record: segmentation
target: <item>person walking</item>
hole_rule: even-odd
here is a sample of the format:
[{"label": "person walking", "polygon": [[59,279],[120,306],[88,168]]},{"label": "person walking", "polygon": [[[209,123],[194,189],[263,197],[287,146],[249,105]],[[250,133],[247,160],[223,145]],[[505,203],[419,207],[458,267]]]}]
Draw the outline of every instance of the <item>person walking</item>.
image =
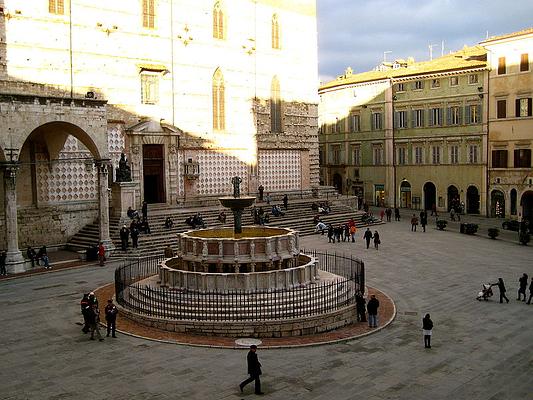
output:
[{"label": "person walking", "polygon": [[93,304],[90,309],[89,317],[91,336],[90,335],[90,340],[95,340],[94,335],[95,333],[100,342],[104,340],[100,332],[99,327],[100,318],[99,315],[100,313],[97,304]]},{"label": "person walking", "polygon": [[383,208],[380,212],[380,220],[383,221],[385,215],[385,211]]},{"label": "person walking", "polygon": [[261,202],[263,201],[263,197],[264,189],[263,185],[260,185],[258,188],[259,197],[259,201]]},{"label": "person walking", "polygon": [[352,224],[349,229],[351,237],[352,244],[353,243],[355,243],[355,235],[357,231],[357,228],[355,224]]},{"label": "person walking", "polygon": [[385,211],[386,217],[387,222],[391,222],[392,211],[391,207],[387,207]]},{"label": "person walking", "polygon": [[371,239],[373,238],[372,233],[368,227],[364,234],[363,239],[367,240],[366,241],[366,247],[368,250],[370,243]]},{"label": "person walking", "polygon": [[359,289],[356,293],[356,303],[357,321],[360,322],[366,322],[366,300],[363,295],[363,294]]},{"label": "person walking", "polygon": [[98,248],[98,253],[99,265],[104,267],[106,259],[105,254],[105,248],[102,241],[101,243],[100,241]]},{"label": "person walking", "polygon": [[526,291],[528,280],[528,275],[525,273],[524,272],[521,278],[519,278],[519,283],[518,296],[517,300],[520,301],[521,299],[521,295],[522,293],[524,297],[522,301],[526,302]]},{"label": "person walking", "polygon": [[89,332],[90,328],[90,308],[91,308],[89,300],[89,295],[87,292],[85,295],[84,293],[82,300],[80,301],[80,305],[81,311],[84,321],[84,325],[82,329],[82,330],[85,334]]},{"label": "person walking", "polygon": [[105,315],[107,327],[107,337],[109,337],[111,332],[113,338],[116,338],[116,319],[118,312],[118,310],[111,299],[109,299],[105,308]]},{"label": "person walking", "polygon": [[250,382],[255,381],[255,394],[260,395],[265,394],[261,390],[260,376],[262,373],[261,368],[261,364],[258,359],[257,352],[257,345],[251,345],[247,357],[247,361],[248,373],[250,377],[239,384],[240,392],[242,393],[245,386]]},{"label": "person walking", "polygon": [[286,211],[288,208],[288,197],[286,193],[283,198],[283,204]]},{"label": "person walking", "polygon": [[430,318],[430,314],[426,314],[422,321],[423,325],[424,345],[425,348],[431,348],[431,340],[433,324],[432,320]]},{"label": "person walking", "polygon": [[373,235],[374,242],[374,246],[377,251],[381,242],[380,241],[380,237],[378,231],[376,230]]},{"label": "person walking", "polygon": [[368,319],[369,327],[373,328],[377,328],[378,322],[377,315],[379,306],[379,302],[375,295],[371,295],[371,298],[368,303],[367,306]]},{"label": "person walking", "polygon": [[271,199],[271,197],[269,193],[267,193],[266,196],[266,201],[267,205],[270,205]]},{"label": "person walking", "polygon": [[331,223],[330,225],[329,223],[327,233],[328,239],[328,243],[335,243],[334,230],[334,229]]},{"label": "person walking", "polygon": [[505,294],[506,290],[504,282],[502,278],[498,278],[498,282],[492,285],[498,286],[500,294],[500,303],[503,303],[503,299],[505,299],[507,303],[509,303],[509,299],[507,298]]},{"label": "person walking", "polygon": [[7,255],[5,251],[2,250],[0,253],[0,275],[5,276],[7,275],[6,266],[6,259]]},{"label": "person walking", "polygon": [[420,213],[420,222],[423,229],[423,232],[426,232],[427,218],[427,212],[424,210],[423,209]]},{"label": "person walking", "polygon": [[411,231],[414,232],[412,231],[416,232],[416,230],[418,223],[418,219],[414,213],[411,219]]},{"label": "person walking", "polygon": [[398,207],[395,207],[394,211],[395,217],[395,221],[400,221],[400,211]]},{"label": "person walking", "polygon": [[531,301],[533,297],[533,276],[531,279],[531,282],[529,286],[529,297],[527,303],[528,305],[531,304]]}]

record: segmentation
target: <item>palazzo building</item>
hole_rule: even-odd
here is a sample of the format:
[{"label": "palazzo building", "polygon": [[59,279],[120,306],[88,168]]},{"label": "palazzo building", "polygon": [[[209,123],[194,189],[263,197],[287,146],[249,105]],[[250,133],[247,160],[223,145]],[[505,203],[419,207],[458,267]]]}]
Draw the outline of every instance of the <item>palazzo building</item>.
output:
[{"label": "palazzo building", "polygon": [[490,197],[490,215],[518,219],[525,218],[533,222],[533,176],[531,154],[533,147],[533,120],[532,109],[533,87],[533,66],[532,62],[533,42],[533,28],[522,31],[491,38],[481,43],[488,51],[488,61],[490,66],[489,81],[489,129],[490,159],[488,180]]},{"label": "palazzo building", "polygon": [[4,202],[0,240],[8,250],[8,265],[22,264],[21,247],[64,243],[82,227],[98,218],[101,239],[109,245],[109,193],[121,152],[125,153],[132,170],[131,206],[139,207],[141,201],[171,205],[194,203],[231,192],[230,177],[237,175],[242,178],[242,192],[254,193],[260,184],[268,192],[309,192],[319,184],[317,102],[316,0],[139,0],[124,2],[77,0],[1,0],[0,7],[0,161],[5,175],[0,197]]},{"label": "palazzo building", "polygon": [[485,213],[487,142],[487,109],[488,71],[485,48],[475,45],[430,61],[416,62],[412,59],[383,63],[377,70],[355,74],[349,69],[337,79],[321,86],[319,112],[320,135],[321,179],[323,183],[336,186],[341,192],[359,196],[368,204],[386,206],[445,211],[463,205],[468,213]]}]

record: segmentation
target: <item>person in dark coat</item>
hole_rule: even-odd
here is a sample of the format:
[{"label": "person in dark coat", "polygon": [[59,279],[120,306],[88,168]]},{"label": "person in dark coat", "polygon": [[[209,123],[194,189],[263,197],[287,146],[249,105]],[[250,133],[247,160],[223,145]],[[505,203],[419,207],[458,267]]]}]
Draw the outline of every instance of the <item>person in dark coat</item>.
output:
[{"label": "person in dark coat", "polygon": [[530,304],[533,297],[533,276],[531,279],[531,282],[529,286],[529,297],[527,302],[528,306]]},{"label": "person in dark coat", "polygon": [[[420,222],[423,229],[423,232],[426,232],[427,218],[427,212],[424,210],[420,212]],[[416,227],[415,228],[416,230]]]},{"label": "person in dark coat", "polygon": [[7,255],[5,251],[1,251],[0,254],[0,275],[5,276],[7,275],[6,264],[6,259]]},{"label": "person in dark coat", "polygon": [[411,231],[417,232],[416,231],[416,230],[418,223],[418,219],[414,213],[411,219]]},{"label": "person in dark coat", "polygon": [[503,299],[505,299],[507,303],[509,303],[509,299],[507,298],[505,294],[506,290],[504,282],[502,278],[498,278],[498,282],[494,284],[491,285],[496,286],[498,286],[500,294],[500,303],[503,303]]},{"label": "person in dark coat", "polygon": [[80,302],[81,311],[84,321],[84,325],[82,329],[83,333],[88,333],[90,329],[90,307],[89,294],[87,293],[85,294],[84,294],[82,299]]},{"label": "person in dark coat", "polygon": [[251,345],[247,357],[248,373],[250,377],[238,385],[242,394],[243,388],[249,383],[255,380],[255,394],[261,395],[264,394],[261,390],[260,376],[262,373],[261,368],[261,364],[258,360],[257,353],[257,345]]},{"label": "person in dark coat", "polygon": [[263,185],[261,185],[258,187],[259,197],[259,201],[261,202],[263,201],[263,197],[264,189]]},{"label": "person in dark coat", "polygon": [[373,235],[374,242],[374,246],[377,251],[381,242],[380,241],[380,237],[378,231],[376,230]]},{"label": "person in dark coat", "polygon": [[521,295],[522,293],[524,297],[522,301],[526,302],[526,291],[528,280],[528,275],[525,273],[523,273],[523,275],[519,280],[518,298],[517,299],[519,302],[521,299]]},{"label": "person in dark coat", "polygon": [[105,315],[107,326],[107,337],[109,337],[111,332],[113,338],[117,338],[115,333],[116,329],[116,319],[118,312],[118,310],[111,299],[109,299],[107,304],[105,308]]},{"label": "person in dark coat", "polygon": [[433,324],[429,314],[426,314],[422,321],[423,323],[424,346],[426,348],[431,348],[431,340]]},{"label": "person in dark coat", "polygon": [[90,340],[95,340],[94,335],[95,333],[100,342],[104,340],[100,333],[99,326],[100,319],[99,315],[100,313],[97,304],[93,304],[90,309],[89,313],[90,331],[91,333]]},{"label": "person in dark coat", "polygon": [[379,302],[375,296],[376,295],[372,295],[367,305],[369,327],[373,328],[377,328],[378,322],[377,315],[379,306]]},{"label": "person in dark coat", "polygon": [[371,239],[373,238],[372,233],[368,227],[364,234],[363,239],[367,240],[366,241],[366,247],[368,250],[370,243]]},{"label": "person in dark coat", "polygon": [[26,253],[27,256],[30,261],[31,261],[32,267],[33,268],[35,267],[35,263],[36,261],[38,266],[39,264],[39,260],[35,251],[31,246],[28,246]]},{"label": "person in dark coat", "polygon": [[134,249],[138,248],[138,241],[139,235],[140,233],[136,226],[131,229],[130,233],[132,240],[132,248]]},{"label": "person in dark coat", "polygon": [[387,207],[385,211],[386,217],[387,222],[391,222],[392,210],[390,207]]},{"label": "person in dark coat", "polygon": [[126,251],[128,247],[129,243],[129,239],[130,231],[124,224],[120,231],[121,246],[122,250],[122,251]]},{"label": "person in dark coat", "polygon": [[366,322],[366,300],[361,292],[362,291],[357,291],[356,296],[356,303],[357,321],[360,322]]},{"label": "person in dark coat", "polygon": [[286,193],[283,198],[283,204],[286,211],[288,208],[288,197]]},{"label": "person in dark coat", "polygon": [[394,211],[395,217],[395,221],[400,221],[400,211],[398,207],[395,207]]},{"label": "person in dark coat", "polygon": [[146,201],[143,201],[142,206],[142,217],[143,219],[147,218],[148,214],[147,216],[148,210],[148,206]]}]

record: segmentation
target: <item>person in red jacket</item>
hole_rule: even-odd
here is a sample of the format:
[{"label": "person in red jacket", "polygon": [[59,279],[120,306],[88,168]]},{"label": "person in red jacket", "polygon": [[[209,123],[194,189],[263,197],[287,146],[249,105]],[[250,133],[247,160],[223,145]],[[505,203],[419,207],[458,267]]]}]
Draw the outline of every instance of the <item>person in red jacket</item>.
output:
[{"label": "person in red jacket", "polygon": [[101,243],[100,241],[98,248],[98,253],[99,265],[104,267],[106,259],[105,254],[105,248],[102,241]]}]

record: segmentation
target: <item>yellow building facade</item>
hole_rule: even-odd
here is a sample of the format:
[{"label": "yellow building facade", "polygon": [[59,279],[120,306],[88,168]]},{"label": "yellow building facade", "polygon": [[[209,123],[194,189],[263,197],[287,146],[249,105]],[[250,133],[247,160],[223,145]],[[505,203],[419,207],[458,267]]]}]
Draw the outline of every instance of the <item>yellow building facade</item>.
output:
[{"label": "yellow building facade", "polygon": [[490,66],[489,83],[489,150],[490,160],[488,177],[490,198],[489,207],[490,215],[521,220],[523,218],[533,221],[533,175],[531,159],[531,153],[533,146],[533,121],[532,108],[533,86],[533,28],[520,32],[491,38],[481,43],[488,51],[488,61]]},{"label": "yellow building facade", "polygon": [[431,61],[417,63],[412,60],[400,60],[381,66],[378,70],[355,74],[350,70],[334,81],[324,84],[319,90],[321,101],[319,107],[321,171],[322,183],[334,185],[343,192],[359,196],[363,202],[373,205],[444,211],[463,208],[468,213],[485,214],[486,189],[487,133],[487,96],[488,76],[485,49],[475,45]]}]

